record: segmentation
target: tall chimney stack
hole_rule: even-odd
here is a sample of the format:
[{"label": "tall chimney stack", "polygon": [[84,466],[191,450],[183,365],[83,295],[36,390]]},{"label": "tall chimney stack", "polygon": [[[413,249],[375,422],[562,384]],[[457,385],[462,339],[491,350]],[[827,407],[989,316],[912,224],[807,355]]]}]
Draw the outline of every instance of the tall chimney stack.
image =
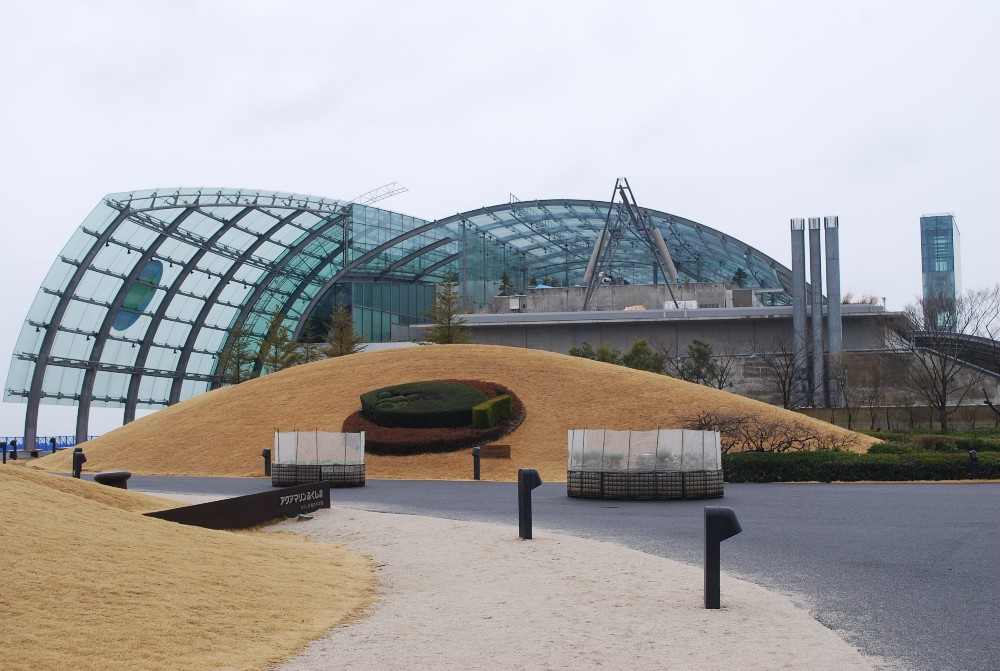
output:
[{"label": "tall chimney stack", "polygon": [[792,406],[798,405],[805,396],[806,392],[804,381],[806,365],[807,341],[805,271],[805,220],[801,218],[791,219],[792,271],[792,296],[793,306],[792,317],[794,370],[794,392],[795,396],[792,400]]},{"label": "tall chimney stack", "polygon": [[[841,292],[839,254],[839,216],[834,216],[824,216],[825,236],[827,307],[827,329],[828,343],[827,348],[830,357],[836,357],[842,350],[843,335],[841,313]],[[830,379],[830,404],[834,407],[844,407],[843,391],[835,380]]]}]

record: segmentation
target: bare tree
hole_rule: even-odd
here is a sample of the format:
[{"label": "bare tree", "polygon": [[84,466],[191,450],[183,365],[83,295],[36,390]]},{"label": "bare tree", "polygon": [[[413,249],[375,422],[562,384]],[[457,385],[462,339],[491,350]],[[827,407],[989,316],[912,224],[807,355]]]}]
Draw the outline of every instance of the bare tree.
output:
[{"label": "bare tree", "polygon": [[876,353],[868,352],[864,353],[843,353],[839,355],[837,365],[831,363],[831,370],[836,369],[841,376],[844,387],[845,402],[858,408],[864,407],[869,417],[869,429],[874,430],[878,423],[878,416],[881,409],[885,407],[890,377],[891,361]]},{"label": "bare tree", "polygon": [[836,432],[818,432],[807,422],[795,417],[778,419],[772,418],[765,419],[750,413],[715,409],[701,411],[681,421],[681,427],[698,430],[719,431],[721,436],[721,449],[723,453],[751,451],[758,452],[781,452],[811,450],[843,450],[855,447],[860,439],[855,435]]},{"label": "bare tree", "polygon": [[897,388],[891,395],[892,402],[898,407],[903,408],[906,416],[907,428],[912,430],[916,428],[918,417],[918,397],[912,390]]},{"label": "bare tree", "polygon": [[739,347],[735,345],[727,345],[720,354],[714,356],[715,367],[714,374],[708,380],[709,386],[722,390],[728,387],[732,387],[735,376],[735,365],[739,358]]},{"label": "bare tree", "polygon": [[755,350],[754,354],[763,364],[765,371],[764,379],[770,388],[777,393],[781,400],[782,406],[787,409],[800,404],[802,400],[798,388],[800,379],[803,373],[798,366],[799,361],[805,361],[806,357],[786,338],[779,337],[763,343]]},{"label": "bare tree", "polygon": [[[994,313],[991,319],[987,320],[983,328],[983,334],[987,341],[988,359],[990,364],[990,370],[1000,375],[1000,340],[1000,313]],[[984,383],[982,390],[984,402],[994,414],[994,424],[1000,424],[1000,410],[991,398]],[[995,295],[1000,295],[1000,285],[995,285],[991,292]],[[996,299],[999,304],[1000,299]]]},{"label": "bare tree", "polygon": [[675,341],[664,339],[654,339],[653,346],[664,359],[664,372],[669,376],[722,390],[731,386],[735,375],[735,364],[739,357],[737,346],[727,346],[721,354],[715,354],[710,344],[699,339],[692,340],[687,347],[686,355],[682,356]]},{"label": "bare tree", "polygon": [[1000,308],[1000,290],[994,289],[974,290],[956,298],[938,296],[922,299],[904,308],[902,322],[889,324],[883,331],[886,347],[903,365],[902,384],[925,401],[936,415],[936,420],[942,433],[948,433],[949,418],[968,397],[971,391],[982,387],[983,369],[967,364],[976,349],[977,338],[988,334]]},{"label": "bare tree", "polygon": [[855,364],[854,357],[851,353],[842,352],[829,356],[828,363],[829,378],[840,391],[843,408],[847,415],[847,428],[853,430],[855,417],[862,403],[863,389],[859,375],[855,374]]}]

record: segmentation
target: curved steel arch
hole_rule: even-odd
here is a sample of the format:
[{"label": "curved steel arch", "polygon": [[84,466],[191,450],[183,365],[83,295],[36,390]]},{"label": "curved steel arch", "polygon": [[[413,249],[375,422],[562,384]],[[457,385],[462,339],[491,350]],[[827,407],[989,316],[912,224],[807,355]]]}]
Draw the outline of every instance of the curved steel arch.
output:
[{"label": "curved steel arch", "polygon": [[67,309],[73,298],[75,291],[101,248],[111,240],[114,232],[129,215],[130,209],[126,207],[105,229],[92,243],[86,254],[76,267],[72,277],[64,289],[50,318],[35,363],[27,403],[24,441],[26,446],[34,446],[36,441],[38,410],[42,395],[42,384],[56,334]]},{"label": "curved steel arch", "polygon": [[406,240],[439,227],[438,222],[431,222],[396,236],[364,253],[356,259],[346,264],[322,285],[303,311],[303,315],[293,332],[292,338],[296,340],[300,338],[307,318],[328,290],[332,287],[344,276],[378,255]]},{"label": "curved steel arch", "polygon": [[[595,217],[604,215],[611,206],[611,202],[579,199],[540,199],[487,206],[449,216],[431,223],[442,225],[466,222],[478,229],[490,231],[507,225],[494,219],[494,224],[488,227],[481,227],[474,221],[475,217],[483,215],[488,216],[507,212],[523,226],[546,238],[549,246],[554,245],[566,250],[564,242],[536,230],[540,223],[547,221],[564,221],[581,218],[576,214],[563,217],[553,216],[550,207],[587,208],[593,212]],[[723,244],[737,246],[744,255],[756,258],[774,270],[783,290],[791,292],[791,270],[781,263],[748,244],[713,228],[663,211],[642,207],[641,210],[654,220],[662,220],[666,226],[654,222],[668,240],[681,241],[680,236],[671,229],[675,226],[682,226],[701,235],[708,235]],[[549,215],[528,221],[518,216],[518,212],[536,207]],[[585,226],[566,227],[562,230],[576,234],[593,230]],[[532,252],[547,245],[536,244],[526,249],[518,248],[517,251]],[[511,236],[500,241],[502,242],[519,237],[512,232]],[[753,271],[753,264],[747,263],[748,267]],[[573,255],[574,250],[567,250]]]},{"label": "curved steel arch", "polygon": [[[315,229],[294,246],[265,278],[258,281],[251,295],[238,312],[233,322],[233,328],[241,328],[259,301],[261,296],[275,279],[281,276],[284,269],[299,253],[329,230],[340,224],[345,226],[350,216],[350,205],[348,205],[342,214],[329,218],[325,224]],[[287,316],[288,309],[301,294],[329,264],[318,263],[310,272],[305,275],[291,292],[279,311]],[[294,331],[297,335],[304,326],[309,314],[306,310],[299,318]],[[346,231],[334,254],[340,254],[346,249],[347,238]],[[217,375],[221,377],[222,373],[217,371]],[[259,373],[259,361],[257,368]]]},{"label": "curved steel arch", "polygon": [[[421,257],[430,252],[455,241],[450,237],[446,237],[424,246],[392,263],[380,274],[375,279],[376,282],[382,280],[386,277],[404,267],[414,260]],[[422,273],[416,277],[421,277],[427,273]]]},{"label": "curved steel arch", "polygon": [[[226,331],[226,324],[208,325],[213,308],[222,305],[230,324],[243,325],[266,302],[288,314],[299,301],[306,305],[297,319],[293,337],[300,337],[305,322],[327,291],[339,281],[356,277],[358,281],[428,281],[443,268],[460,266],[463,278],[484,292],[501,269],[525,279],[532,272],[572,276],[584,264],[610,205],[606,200],[552,199],[505,203],[471,210],[430,222],[369,209],[358,214],[348,202],[273,192],[179,189],[171,191],[107,195],[79,229],[82,234],[62,260],[72,268],[59,269],[52,288],[43,284],[47,319],[36,315],[25,322],[24,329],[46,330],[44,336],[25,337],[25,351],[14,354],[21,363],[11,395],[27,398],[25,440],[34,440],[39,404],[44,398],[76,400],[79,404],[77,434],[85,437],[90,407],[94,402],[125,403],[125,422],[134,419],[144,378],[174,378],[167,391],[159,382],[147,403],[177,403],[185,381],[218,381],[218,359],[192,361],[199,335],[207,328]],[[719,274],[737,267],[747,268],[762,286],[789,291],[791,271],[760,251],[715,229],[661,211],[642,208],[671,244],[685,249],[688,276]],[[153,258],[182,266],[178,274],[157,288],[162,294],[154,310],[144,311],[143,334],[123,340],[111,333],[112,324],[143,267]],[[75,294],[84,278],[97,285],[96,254],[111,241],[135,256],[113,255],[105,275],[120,283],[106,302]],[[222,302],[221,297],[243,268],[255,279],[253,289]],[[140,347],[132,359],[126,346],[114,361],[104,362],[107,341],[118,339]],[[100,371],[112,371],[119,392],[93,397]],[[205,257],[205,272],[219,282],[181,287]],[[95,331],[80,317],[91,303],[107,311]],[[49,367],[76,368],[79,372],[44,380]],[[370,226],[380,230],[366,241],[363,227],[348,236],[350,225]],[[341,241],[325,235],[343,222],[345,233]],[[157,346],[174,347],[181,355],[152,354]],[[161,356],[162,363],[149,370],[146,366],[152,356]],[[176,240],[179,252],[163,248],[166,240]],[[227,337],[207,349],[225,351]],[[184,220],[197,212],[195,225],[180,227]],[[117,233],[125,220],[133,222],[124,236]],[[160,329],[166,319],[186,326]],[[94,336],[94,345],[83,348],[83,336]],[[642,277],[642,261],[634,260],[636,277]],[[231,230],[236,232],[229,243],[222,237]],[[427,259],[428,266],[414,267],[420,258]],[[406,241],[427,233],[416,245]],[[309,222],[295,219],[308,211]],[[165,341],[153,341],[163,329]],[[177,212],[173,219],[159,211]],[[388,232],[392,238],[375,245]],[[127,391],[120,389],[127,375]]]},{"label": "curved steel arch", "polygon": [[[173,219],[165,232],[160,236],[138,257],[111,303],[96,335],[80,389],[76,429],[76,439],[79,444],[87,439],[89,425],[89,414],[97,370],[97,364],[100,360],[112,326],[132,286],[148,262],[152,260],[157,250],[181,225],[197,208],[189,206],[183,209],[180,214]],[[148,327],[144,335],[144,341],[152,338],[151,331]]]},{"label": "curved steel arch", "polygon": [[[183,278],[194,269],[208,251],[208,246],[200,248],[186,262],[182,264],[180,273],[176,281],[169,286],[160,302],[152,319],[135,360],[136,371],[132,373],[126,395],[126,401],[124,415],[124,423],[128,423],[134,420],[138,398],[139,389],[143,375],[142,371],[152,345],[152,340],[169,307],[174,296],[178,294],[183,283]],[[229,220],[229,224],[234,226],[249,214],[255,210],[251,207],[246,207]],[[208,240],[209,245],[214,245],[229,229],[223,224]]]},{"label": "curved steel arch", "polygon": [[[269,228],[259,236],[257,240],[245,249],[239,259],[231,265],[206,299],[195,321],[196,328],[193,326],[181,350],[181,355],[178,359],[177,370],[185,370],[201,329],[205,327],[207,317],[227,284],[233,280],[237,271],[242,268],[246,260],[250,259],[257,250],[290,221],[304,213],[304,209],[294,209],[291,213],[279,219]],[[179,400],[184,377],[178,377],[173,380],[168,401],[171,405]],[[244,302],[244,306],[250,303],[249,294]],[[217,365],[220,358],[216,357]]]}]

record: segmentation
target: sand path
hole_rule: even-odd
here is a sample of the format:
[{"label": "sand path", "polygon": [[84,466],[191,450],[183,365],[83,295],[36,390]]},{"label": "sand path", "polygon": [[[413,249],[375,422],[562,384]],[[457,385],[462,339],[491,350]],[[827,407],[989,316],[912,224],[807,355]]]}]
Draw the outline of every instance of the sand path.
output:
[{"label": "sand path", "polygon": [[519,540],[516,527],[374,512],[340,507],[318,512],[313,520],[284,522],[271,529],[307,534],[316,541],[341,543],[372,556],[379,566],[378,600],[363,619],[339,627],[309,645],[303,653],[275,668],[280,671],[300,671],[336,668],[365,669],[578,669],[582,668],[720,670],[826,669],[839,671],[874,669],[876,661],[865,657],[788,598],[745,581],[722,575],[722,610],[704,610],[702,569],[619,546],[535,529],[533,541]]}]

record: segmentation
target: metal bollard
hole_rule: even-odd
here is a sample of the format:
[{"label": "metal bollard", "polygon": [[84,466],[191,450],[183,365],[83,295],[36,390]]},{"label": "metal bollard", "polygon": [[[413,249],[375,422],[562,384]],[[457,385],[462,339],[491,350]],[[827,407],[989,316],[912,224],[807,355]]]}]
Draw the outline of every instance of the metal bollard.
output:
[{"label": "metal bollard", "polygon": [[472,447],[473,465],[473,474],[474,480],[480,480],[480,447]]},{"label": "metal bollard", "polygon": [[536,469],[522,468],[518,470],[518,496],[519,518],[519,536],[523,539],[532,539],[532,531],[531,491],[541,485],[542,481]]},{"label": "metal bollard", "polygon": [[978,462],[978,452],[975,450],[971,450],[969,453],[970,467],[970,479],[978,479],[978,473],[979,469]]},{"label": "metal bollard", "polygon": [[0,441],[0,452],[2,452],[2,463],[5,464],[7,463],[7,445],[6,441]]},{"label": "metal bollard", "polygon": [[9,444],[10,454],[11,459],[16,461],[18,458],[17,448],[17,444],[16,440],[11,440]]},{"label": "metal bollard", "polygon": [[73,472],[72,477],[79,479],[81,478],[82,469],[83,465],[87,460],[81,447],[75,447],[72,457],[72,468]]},{"label": "metal bollard", "polygon": [[730,508],[718,506],[706,506],[704,510],[705,530],[705,562],[704,571],[705,609],[720,609],[720,547],[721,541],[740,533],[742,529],[734,511]]},{"label": "metal bollard", "polygon": [[55,437],[50,437],[49,441],[51,445],[51,450],[53,454],[56,452],[56,447],[57,441]]},{"label": "metal bollard", "polygon": [[264,473],[265,477],[271,477],[271,449],[266,448],[262,450],[261,456],[265,459],[264,468]]}]

